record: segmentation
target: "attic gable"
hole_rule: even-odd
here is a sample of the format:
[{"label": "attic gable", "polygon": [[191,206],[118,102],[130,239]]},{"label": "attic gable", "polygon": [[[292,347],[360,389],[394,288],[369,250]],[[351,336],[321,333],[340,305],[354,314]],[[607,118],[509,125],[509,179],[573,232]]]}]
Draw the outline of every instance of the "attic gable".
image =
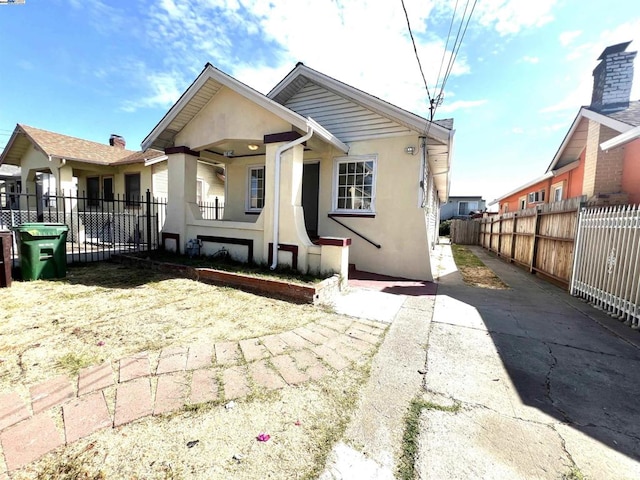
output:
[{"label": "attic gable", "polygon": [[305,117],[311,117],[345,143],[376,137],[412,133],[409,128],[379,114],[349,99],[343,97],[303,77],[299,77],[297,83],[300,84],[304,78],[304,85],[298,87],[296,92],[284,103],[286,107]]},{"label": "attic gable", "polygon": [[[362,138],[367,138],[376,134],[379,136],[401,134],[406,131],[422,134],[428,131],[430,139],[442,144],[447,144],[452,134],[452,129],[448,127],[450,123],[441,124],[430,122],[424,118],[310,68],[299,62],[295,68],[266,96],[294,111],[298,109],[310,110],[316,115],[315,119],[344,142],[350,141],[340,137],[339,129],[345,127],[344,135],[361,135],[348,128],[349,123],[353,121],[348,114],[358,117],[361,123],[353,126],[362,128],[369,121],[373,121],[370,133],[365,134]],[[320,105],[321,99],[317,95],[322,95],[321,90],[332,93],[327,100],[335,104]],[[322,115],[327,114],[330,118],[323,120],[340,124],[338,130],[318,118],[318,112]],[[360,110],[343,112],[342,107],[348,108],[346,104],[359,106]],[[338,121],[344,113],[344,126]],[[402,128],[398,131],[394,131],[398,126]],[[327,110],[321,110],[325,105]],[[385,130],[391,126],[391,131]],[[317,90],[313,91],[313,85]]]}]

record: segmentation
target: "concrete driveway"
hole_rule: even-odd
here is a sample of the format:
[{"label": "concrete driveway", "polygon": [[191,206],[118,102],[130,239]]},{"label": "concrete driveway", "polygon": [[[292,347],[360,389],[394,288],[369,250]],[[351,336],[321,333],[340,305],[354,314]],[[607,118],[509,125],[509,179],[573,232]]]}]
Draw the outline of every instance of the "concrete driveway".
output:
[{"label": "concrete driveway", "polygon": [[[640,334],[560,289],[516,267],[490,256],[478,246],[471,249],[512,288],[505,290],[489,290],[465,286],[454,266],[449,245],[439,245],[438,289],[428,340],[425,397],[432,405],[421,417],[420,447],[416,466],[419,478],[428,479],[581,479],[640,479]],[[440,410],[438,406],[460,405],[456,412]]]}]

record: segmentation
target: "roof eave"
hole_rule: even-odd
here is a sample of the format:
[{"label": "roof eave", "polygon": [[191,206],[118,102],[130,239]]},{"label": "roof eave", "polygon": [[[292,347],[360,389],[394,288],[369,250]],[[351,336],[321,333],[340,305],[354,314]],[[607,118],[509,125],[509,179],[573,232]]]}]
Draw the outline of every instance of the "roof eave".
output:
[{"label": "roof eave", "polygon": [[605,151],[618,147],[622,146],[636,139],[640,138],[640,126],[638,126],[600,144],[600,148]]},{"label": "roof eave", "polygon": [[324,85],[340,94],[352,99],[357,102],[394,120],[404,124],[416,132],[423,133],[428,130],[432,137],[444,142],[448,142],[450,130],[426,119],[369,94],[349,85],[308,67],[303,64],[299,64],[266,95],[271,99],[275,97],[299,76],[303,76]]},{"label": "roof eave", "polygon": [[[262,94],[209,64],[207,64],[201,73],[180,98],[172,107],[141,144],[142,150],[149,148],[158,137],[171,123],[180,112],[207,81],[211,79],[229,88],[289,123],[294,127],[303,131],[307,130],[307,119]],[[342,151],[347,152],[349,147],[325,130],[326,134],[326,140]]]},{"label": "roof eave", "polygon": [[552,171],[560,160],[575,131],[578,127],[581,119],[584,118],[595,121],[612,129],[623,133],[633,128],[633,126],[594,111],[586,107],[581,107],[569,130],[554,157],[547,169],[547,172]]},{"label": "roof eave", "polygon": [[538,183],[554,176],[554,173],[551,171],[547,171],[544,175],[524,184],[504,195],[491,201],[487,206],[491,206],[509,197]]}]

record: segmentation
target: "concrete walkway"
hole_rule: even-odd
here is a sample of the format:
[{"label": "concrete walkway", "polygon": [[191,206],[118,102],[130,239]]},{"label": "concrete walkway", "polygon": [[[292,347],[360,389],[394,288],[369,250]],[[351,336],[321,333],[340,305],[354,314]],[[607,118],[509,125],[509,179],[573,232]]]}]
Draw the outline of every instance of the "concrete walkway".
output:
[{"label": "concrete walkway", "polygon": [[[316,380],[332,371],[344,369],[365,356],[379,343],[388,325],[354,318],[343,318],[336,321],[320,321],[284,333],[239,341],[168,348],[158,352],[143,352],[120,360],[83,369],[76,378],[60,376],[30,387],[27,400],[16,392],[0,393],[0,480],[8,479],[10,474],[58,447],[72,443],[101,429],[119,427],[142,417],[167,413],[182,409],[186,405],[227,401],[251,395],[256,390],[271,390]],[[115,390],[115,401],[109,401],[109,392]]]},{"label": "concrete walkway", "polygon": [[428,344],[425,400],[436,406],[460,406],[457,412],[442,411],[434,407],[423,411],[417,469],[418,477],[424,479],[558,479],[563,478],[614,479],[640,479],[640,334],[558,288],[516,267],[489,255],[478,246],[471,249],[511,288],[507,290],[486,290],[464,285],[452,259],[449,245],[438,247],[438,290]]}]

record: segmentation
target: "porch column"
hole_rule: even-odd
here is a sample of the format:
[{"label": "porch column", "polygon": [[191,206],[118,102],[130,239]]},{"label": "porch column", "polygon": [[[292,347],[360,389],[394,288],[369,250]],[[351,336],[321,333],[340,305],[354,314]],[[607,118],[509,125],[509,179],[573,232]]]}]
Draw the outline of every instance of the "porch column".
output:
[{"label": "porch column", "polygon": [[187,240],[187,213],[188,203],[196,203],[197,162],[198,154],[187,147],[172,147],[164,150],[168,157],[168,186],[167,215],[162,233],[178,234],[180,240],[173,245],[166,244],[168,250],[184,253],[184,248]]},{"label": "porch column", "polygon": [[[76,211],[78,207],[77,204],[77,197],[73,180],[73,170],[71,166],[65,164],[59,166],[58,169],[53,169],[53,173],[56,180],[56,195],[65,195],[65,210],[67,212]],[[73,196],[70,198],[66,198],[66,197]]]},{"label": "porch column", "polygon": [[[273,224],[273,216],[274,208],[279,208],[279,244],[297,245],[298,249],[297,267],[299,271],[306,273],[308,264],[308,248],[313,246],[306,232],[302,203],[303,154],[304,150],[303,145],[297,145],[284,152],[281,157],[280,179],[279,183],[280,193],[280,206],[273,206],[275,195],[275,156],[277,148],[288,142],[266,144],[266,165],[265,170],[267,190],[265,197],[265,208],[263,209],[265,233],[264,240],[264,258],[268,258],[269,244],[273,242],[274,237]],[[279,256],[279,263],[292,265],[291,253],[283,252]]]}]

